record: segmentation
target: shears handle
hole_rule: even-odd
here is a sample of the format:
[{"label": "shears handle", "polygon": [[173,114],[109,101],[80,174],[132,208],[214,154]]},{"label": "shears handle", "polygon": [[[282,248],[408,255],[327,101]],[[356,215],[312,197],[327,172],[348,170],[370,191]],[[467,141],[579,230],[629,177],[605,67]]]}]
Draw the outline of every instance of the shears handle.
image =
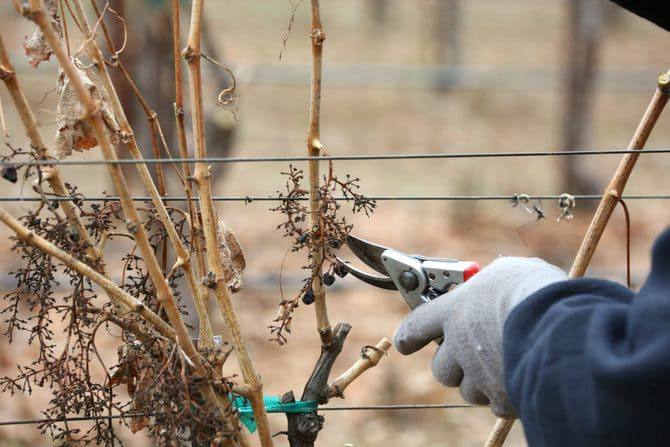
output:
[{"label": "shears handle", "polygon": [[[477,273],[481,270],[480,266],[477,262],[469,261],[458,261],[458,267],[454,273],[462,280],[458,283],[452,283],[449,290],[453,289],[454,287],[467,281]],[[439,345],[441,345],[444,340],[444,337],[439,337],[433,341]]]}]

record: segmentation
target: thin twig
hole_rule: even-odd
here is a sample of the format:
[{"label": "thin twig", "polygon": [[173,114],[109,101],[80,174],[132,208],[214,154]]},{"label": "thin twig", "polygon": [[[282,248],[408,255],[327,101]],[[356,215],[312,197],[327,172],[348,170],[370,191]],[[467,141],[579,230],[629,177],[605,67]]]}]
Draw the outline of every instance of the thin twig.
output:
[{"label": "thin twig", "polygon": [[[151,197],[158,217],[164,227],[175,250],[177,259],[172,270],[180,267],[184,270],[192,296],[197,308],[202,310],[205,300],[202,294],[202,289],[197,280],[197,275],[190,260],[190,255],[179,235],[161,197],[163,195],[154,182],[149,171],[144,163],[137,163],[137,168],[145,188]],[[116,117],[119,122],[123,139],[127,142],[127,146],[133,158],[138,161],[142,161],[143,157],[135,139],[133,130],[127,119],[120,100],[109,75],[103,56],[93,38],[92,31],[82,7],[80,0],[73,0],[73,7],[86,35],[89,36],[89,43],[86,48],[87,53],[96,62],[96,66],[109,96]],[[205,313],[199,311],[199,316],[203,317],[199,324],[203,329],[203,346],[214,347],[213,333],[209,319]],[[138,91],[138,99],[143,97]],[[126,79],[130,80],[128,73],[123,72],[127,75]],[[147,104],[142,99],[140,103]]]},{"label": "thin twig", "polygon": [[639,156],[639,152],[644,146],[661,113],[668,101],[670,90],[670,71],[659,77],[657,88],[633,136],[628,148],[637,152],[625,154],[604,193],[602,199],[581,245],[570,272],[570,277],[579,277],[584,275],[606,226],[620,198],[623,194],[623,190]]},{"label": "thin twig", "polygon": [[[0,37],[0,77],[4,82],[12,98],[15,107],[25,128],[32,147],[36,156],[48,169],[48,174],[45,169],[43,175],[57,196],[67,197],[69,193],[57,167],[51,164],[51,158],[39,130],[38,124],[12,65],[6,50],[1,35]],[[86,252],[93,262],[100,264],[100,268],[104,269],[102,254],[95,246],[88,231],[72,203],[68,202],[63,204],[63,211],[82,239],[82,243],[86,245]]]},{"label": "thin twig", "polygon": [[[320,123],[322,80],[322,65],[323,45],[326,37],[322,26],[319,0],[311,0],[311,36],[312,59],[309,117],[309,127],[307,139],[307,154],[311,157],[319,157],[323,148],[320,138]],[[317,328],[323,345],[332,342],[332,328],[328,318],[325,291],[322,282],[322,265],[324,256],[322,244],[313,244],[311,255],[313,268],[312,275],[312,288],[315,298],[315,307],[317,322]],[[320,176],[319,171],[319,162],[313,159],[309,161],[309,191],[310,213],[310,227],[322,229],[322,222],[318,196]]]},{"label": "thin twig", "polygon": [[0,99],[0,128],[5,138],[8,138],[10,135],[7,128],[5,118],[4,110],[1,98]]},{"label": "thin twig", "polygon": [[[108,65],[112,67],[118,67],[123,77],[128,84],[144,111],[145,117],[149,124],[151,137],[152,151],[155,159],[161,160],[161,154],[160,145],[166,141],[161,137],[162,131],[156,112],[152,109],[140,91],[126,67],[124,63],[119,59],[119,55],[123,52],[127,43],[127,31],[125,21],[118,13],[106,5],[104,10],[101,12],[98,7],[95,0],[90,1],[98,17],[98,21],[94,27],[91,37],[92,39],[95,33],[96,27],[100,24],[109,49],[113,54]],[[106,25],[102,19],[106,10],[110,11],[123,23],[124,39],[121,48],[117,50],[110,33]],[[156,169],[156,181],[159,193],[164,197],[166,189],[164,175],[162,168],[158,167],[164,163],[158,163]],[[166,153],[171,154],[167,144],[163,144]]]},{"label": "thin twig", "polygon": [[[178,142],[182,166],[183,187],[190,218],[191,238],[193,242],[194,252],[197,262],[198,271],[203,274],[206,270],[205,250],[203,244],[202,228],[196,202],[193,199],[191,172],[185,126],[184,109],[183,77],[180,38],[181,34],[180,15],[180,0],[172,0],[173,59],[175,83],[175,97],[174,108]],[[208,310],[208,291],[203,287],[201,294],[203,298],[202,306],[195,307],[200,319],[206,318],[200,313],[207,314]],[[206,327],[200,326],[200,337],[206,336]]]},{"label": "thin twig", "polygon": [[[139,219],[138,213],[131,198],[123,173],[118,165],[110,164],[108,167],[122,206],[126,219],[126,223],[141,252],[143,260],[157,293],[157,295],[175,333],[177,342],[192,363],[195,373],[206,378],[210,373],[206,367],[189,334],[180,312],[175,298],[162,272],[145,230]],[[115,160],[116,154],[106,133],[100,112],[89,92],[84,86],[73,65],[63,50],[57,36],[45,14],[41,0],[30,0],[30,13],[33,20],[37,23],[57,58],[62,68],[72,84],[95,133],[98,142],[106,159]],[[217,395],[210,383],[203,383],[199,388],[207,401],[218,408],[222,415],[226,415],[230,404],[226,395]],[[225,416],[223,423],[230,432],[235,432],[235,423]],[[155,185],[151,182],[150,188],[151,192],[155,192]],[[76,0],[76,7],[81,7],[78,0]],[[239,437],[243,438],[243,433],[236,433]],[[114,95],[113,86],[109,93]],[[100,67],[106,73],[103,63]]]},{"label": "thin twig", "polygon": [[[193,343],[179,311],[177,304],[172,292],[163,275],[144,228],[139,219],[138,213],[130,194],[123,174],[118,165],[110,164],[108,167],[122,206],[126,219],[126,224],[130,233],[134,235],[142,256],[159,298],[174,330],[180,346],[193,362],[198,373],[206,373],[200,357]],[[42,31],[53,52],[74,88],[94,131],[105,158],[112,160],[116,160],[116,154],[105,129],[99,109],[89,92],[78,75],[76,69],[65,53],[55,32],[44,10],[41,0],[30,0],[30,16]]]},{"label": "thin twig", "polygon": [[[244,381],[252,388],[250,399],[257,425],[260,440],[263,447],[271,447],[273,443],[272,437],[263,400],[262,384],[255,370],[242,336],[241,329],[230,298],[230,294],[226,280],[217,234],[217,220],[211,196],[211,172],[208,166],[203,163],[197,163],[195,167],[194,178],[197,185],[200,199],[202,222],[209,270],[207,274],[215,277],[214,288],[218,304],[229,329]],[[197,158],[206,158],[205,132],[203,110],[201,61],[201,38],[204,0],[193,0],[192,5],[190,27],[187,46],[183,53],[189,69],[189,85],[193,126],[194,144]]]},{"label": "thin twig", "polygon": [[28,229],[0,207],[0,221],[10,228],[20,239],[62,262],[68,267],[78,272],[103,288],[114,302],[139,314],[161,334],[171,340],[176,340],[176,333],[167,323],[143,304],[117,286],[109,279],[48,241]]},{"label": "thin twig", "polygon": [[374,346],[367,346],[362,349],[360,358],[347,370],[331,383],[328,390],[329,397],[343,397],[345,389],[355,380],[367,370],[377,365],[379,362],[392,346],[391,342],[388,338],[384,338]]},{"label": "thin twig", "polygon": [[[98,26],[101,26],[108,46],[113,55],[110,60],[110,66],[118,66],[129,85],[142,106],[146,118],[149,123],[151,139],[152,152],[155,159],[161,159],[161,155],[159,139],[159,133],[162,134],[157,114],[152,110],[137,87],[129,73],[119,58],[119,56],[125,49],[127,42],[127,30],[125,19],[109,6],[109,2],[106,3],[103,11],[100,11],[95,0],[90,2],[94,9],[98,18],[91,32],[89,39],[94,39]],[[106,25],[103,18],[108,10],[123,24],[123,41],[120,49],[117,50]],[[166,194],[166,189],[165,178],[162,164],[157,164],[154,166],[158,192],[163,198]],[[163,239],[160,246],[161,262],[161,266],[164,273],[167,273],[168,239]],[[203,339],[208,344],[206,341],[209,337],[205,336]],[[171,268],[174,272],[175,267]]]},{"label": "thin twig", "polygon": [[63,0],[59,0],[61,24],[66,45],[67,53],[68,57],[72,56],[71,55],[71,48],[68,29],[67,20],[65,13],[65,8]]}]

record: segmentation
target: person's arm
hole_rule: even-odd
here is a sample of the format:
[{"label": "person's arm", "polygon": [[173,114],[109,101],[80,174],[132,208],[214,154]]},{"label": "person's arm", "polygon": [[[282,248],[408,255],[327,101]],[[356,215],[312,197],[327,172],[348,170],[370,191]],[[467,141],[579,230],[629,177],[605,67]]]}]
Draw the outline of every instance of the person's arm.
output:
[{"label": "person's arm", "polygon": [[506,391],[523,424],[530,445],[610,446],[615,445],[668,445],[668,411],[665,403],[670,397],[670,231],[666,231],[657,241],[654,247],[652,272],[637,296],[623,286],[607,281],[584,279],[556,283],[536,292],[517,306],[507,318],[503,338]]},{"label": "person's arm", "polygon": [[420,306],[405,319],[396,334],[395,345],[402,354],[410,354],[443,335],[444,339],[433,360],[433,373],[445,386],[459,386],[466,401],[479,404],[490,403],[495,414],[505,417],[518,416],[522,420],[530,446],[666,445],[668,437],[664,432],[669,414],[666,403],[670,397],[670,230],[657,240],[654,251],[652,272],[637,297],[628,289],[612,282],[592,279],[565,280],[565,273],[541,260],[522,258],[500,258],[462,285],[430,303]]}]

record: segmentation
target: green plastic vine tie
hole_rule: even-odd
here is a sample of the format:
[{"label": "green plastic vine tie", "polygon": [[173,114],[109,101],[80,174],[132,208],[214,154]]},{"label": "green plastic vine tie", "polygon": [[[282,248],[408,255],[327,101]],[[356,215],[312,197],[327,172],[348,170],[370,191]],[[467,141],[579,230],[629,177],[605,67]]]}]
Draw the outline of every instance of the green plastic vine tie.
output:
[{"label": "green plastic vine tie", "polygon": [[[264,403],[267,413],[308,413],[315,412],[319,404],[315,401],[299,401],[288,403],[283,403],[280,396],[264,396]],[[252,408],[248,399],[240,396],[234,396],[233,403],[234,408],[238,411],[241,423],[252,433],[256,431],[256,422],[255,421]]]}]

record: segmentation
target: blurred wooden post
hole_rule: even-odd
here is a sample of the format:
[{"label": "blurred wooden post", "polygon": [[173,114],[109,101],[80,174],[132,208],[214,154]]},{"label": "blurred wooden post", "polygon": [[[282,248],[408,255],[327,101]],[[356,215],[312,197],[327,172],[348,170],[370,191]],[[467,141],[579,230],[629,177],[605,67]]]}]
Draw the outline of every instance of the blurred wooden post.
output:
[{"label": "blurred wooden post", "polygon": [[[565,102],[563,114],[562,139],[564,150],[584,149],[589,141],[589,132],[591,127],[599,58],[598,58],[603,18],[603,0],[568,0],[567,57],[565,68]],[[563,190],[575,194],[590,194],[599,190],[596,185],[583,170],[575,157],[564,157],[564,167]]]},{"label": "blurred wooden post", "polygon": [[438,0],[435,6],[435,13],[434,18],[435,22],[434,33],[435,50],[434,59],[435,63],[439,65],[452,66],[458,66],[461,62],[462,51],[461,50],[460,26],[461,22],[461,12],[462,4],[461,0]]},{"label": "blurred wooden post", "polygon": [[432,59],[435,65],[440,68],[439,76],[436,80],[436,87],[439,92],[446,92],[453,84],[454,80],[453,73],[450,69],[456,69],[461,63],[462,54],[461,47],[461,12],[462,4],[461,0],[437,0],[434,7],[432,22],[433,29],[432,46],[433,52]]},{"label": "blurred wooden post", "polygon": [[[164,67],[173,65],[171,19],[171,11],[162,2],[153,0],[132,1],[120,0],[111,0],[110,7],[121,8],[125,13],[128,28],[142,30],[142,32],[128,33],[128,44],[121,56],[147,101],[160,118],[174,115],[173,94],[173,73]],[[214,143],[209,152],[213,157],[230,157],[235,135],[235,121],[230,111],[217,107],[210,107],[205,110],[206,118],[205,122],[207,138]],[[232,81],[225,71],[211,63],[202,66],[211,80],[211,90],[207,90],[208,104],[214,104],[217,92],[232,86]],[[209,22],[203,22],[202,41],[204,52],[214,60],[223,61],[219,48],[221,40],[220,36],[216,35]],[[138,104],[123,78],[119,76],[118,81],[122,103],[129,117],[138,117],[142,114]],[[161,118],[161,125],[169,147],[177,147],[176,126],[173,120]],[[151,147],[151,137],[147,127],[138,125],[135,132],[141,148]],[[123,25],[117,20],[108,19],[107,23],[115,35],[114,42],[118,43],[123,41]],[[221,178],[223,165],[215,167],[217,178]],[[148,151],[144,156],[151,156]]]},{"label": "blurred wooden post", "polygon": [[388,18],[389,6],[390,0],[369,0],[369,4],[370,14],[373,22],[377,25],[382,25],[386,23]]}]

